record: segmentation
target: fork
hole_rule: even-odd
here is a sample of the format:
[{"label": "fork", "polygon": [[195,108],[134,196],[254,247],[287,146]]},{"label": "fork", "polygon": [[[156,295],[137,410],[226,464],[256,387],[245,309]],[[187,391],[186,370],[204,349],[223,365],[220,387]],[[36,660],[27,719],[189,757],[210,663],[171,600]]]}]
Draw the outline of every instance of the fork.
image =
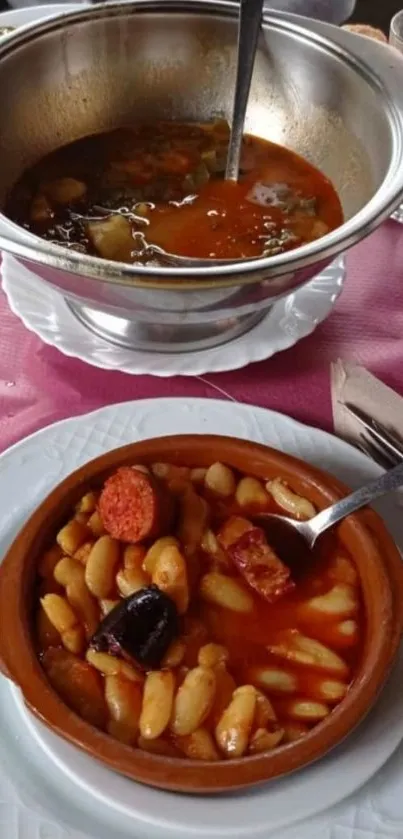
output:
[{"label": "fork", "polygon": [[346,403],[344,407],[350,415],[354,417],[360,424],[361,428],[359,447],[363,452],[385,469],[389,469],[403,461],[403,442],[395,433],[372,418],[363,411],[350,403]]}]

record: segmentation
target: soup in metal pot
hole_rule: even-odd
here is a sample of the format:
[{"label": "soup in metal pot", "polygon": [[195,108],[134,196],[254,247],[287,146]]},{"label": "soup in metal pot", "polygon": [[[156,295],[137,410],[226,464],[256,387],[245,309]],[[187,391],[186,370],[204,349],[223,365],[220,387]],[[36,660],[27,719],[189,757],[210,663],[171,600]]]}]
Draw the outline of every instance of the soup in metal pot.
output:
[{"label": "soup in metal pot", "polygon": [[235,183],[224,180],[229,133],[228,123],[222,120],[206,124],[166,122],[136,127],[125,127],[106,133],[86,137],[55,151],[26,171],[11,191],[6,204],[6,213],[14,221],[48,241],[106,259],[135,264],[158,261],[158,249],[177,255],[202,258],[233,259],[276,255],[318,239],[341,224],[343,217],[340,201],[332,184],[318,169],[288,149],[251,135],[244,136],[239,181]]}]

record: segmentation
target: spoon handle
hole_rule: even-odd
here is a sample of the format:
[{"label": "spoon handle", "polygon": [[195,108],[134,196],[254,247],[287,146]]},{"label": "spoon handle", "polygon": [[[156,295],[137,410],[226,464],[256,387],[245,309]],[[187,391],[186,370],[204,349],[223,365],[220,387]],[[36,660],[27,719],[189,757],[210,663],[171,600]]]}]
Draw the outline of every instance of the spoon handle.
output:
[{"label": "spoon handle", "polygon": [[231,131],[226,168],[225,180],[238,181],[241,149],[246,111],[247,107],[257,44],[261,22],[263,0],[240,0],[240,4],[238,28],[238,41],[237,72]]},{"label": "spoon handle", "polygon": [[381,496],[400,487],[403,483],[403,463],[400,464],[373,481],[349,495],[330,507],[322,511],[309,521],[309,528],[315,539],[326,530],[355,511],[365,506],[372,501]]}]

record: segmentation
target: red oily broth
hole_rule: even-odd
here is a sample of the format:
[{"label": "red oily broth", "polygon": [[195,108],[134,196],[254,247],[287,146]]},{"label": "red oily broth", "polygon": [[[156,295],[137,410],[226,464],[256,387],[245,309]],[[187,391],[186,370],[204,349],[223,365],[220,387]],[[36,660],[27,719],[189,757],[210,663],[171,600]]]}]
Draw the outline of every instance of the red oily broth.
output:
[{"label": "red oily broth", "polygon": [[[326,645],[341,656],[349,668],[349,682],[353,681],[361,656],[364,622],[364,616],[357,572],[351,557],[335,534],[324,534],[311,551],[308,547],[303,554],[295,554],[295,540],[286,538],[282,531],[281,558],[291,567],[296,586],[294,590],[281,596],[278,601],[268,605],[261,597],[250,590],[254,601],[253,610],[248,614],[241,614],[199,601],[189,610],[189,614],[201,619],[213,640],[224,645],[229,651],[232,671],[238,684],[247,683],[251,667],[260,665],[283,669],[298,676],[298,680],[307,696],[314,694],[318,678],[318,670],[305,665],[303,676],[300,668],[291,662],[281,661],[266,648],[286,637],[289,632],[297,631]],[[356,630],[350,635],[343,635],[339,630],[334,615],[312,615],[303,608],[309,599],[326,593],[337,584],[358,585],[358,608],[351,616],[356,624]],[[207,491],[204,496],[211,502],[213,532],[217,532],[230,516],[243,516],[252,519],[253,515],[263,511],[282,515],[289,514],[268,495],[265,505],[251,504],[241,507],[232,500],[228,502],[218,500]],[[275,689],[268,692],[275,707],[281,693],[277,697]],[[195,665],[197,648],[194,657],[188,661]],[[345,619],[338,623],[350,623],[350,616]],[[208,557],[205,553],[204,560],[208,565]],[[281,719],[281,703],[278,710]]]},{"label": "red oily broth", "polygon": [[192,257],[226,259],[276,255],[317,239],[343,223],[341,203],[333,185],[317,168],[290,150],[253,135],[244,135],[239,182],[235,183],[223,180],[230,127],[225,121],[219,120],[208,124],[187,124],[167,122],[118,129],[108,133],[86,137],[53,152],[26,171],[12,189],[6,203],[7,216],[45,239],[81,252],[130,263],[159,261],[153,245],[170,253]]}]

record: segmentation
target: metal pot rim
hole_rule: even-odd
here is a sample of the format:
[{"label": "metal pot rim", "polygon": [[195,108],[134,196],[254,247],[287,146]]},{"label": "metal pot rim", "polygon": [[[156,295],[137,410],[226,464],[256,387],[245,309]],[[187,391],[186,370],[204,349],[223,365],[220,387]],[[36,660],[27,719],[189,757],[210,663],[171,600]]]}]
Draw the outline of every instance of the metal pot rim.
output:
[{"label": "metal pot rim", "polygon": [[[366,236],[392,213],[399,202],[403,189],[403,121],[389,91],[364,58],[359,57],[346,47],[304,25],[305,19],[283,12],[265,11],[263,15],[263,28],[270,27],[310,41],[352,67],[383,99],[385,113],[389,121],[393,142],[391,159],[382,184],[370,201],[356,214],[337,229],[318,240],[281,255],[249,260],[240,260],[231,264],[201,268],[153,267],[114,262],[83,254],[46,242],[39,237],[29,233],[0,213],[0,248],[10,251],[16,256],[107,283],[152,288],[178,289],[178,283],[183,290],[192,288],[225,287],[261,280],[263,274],[269,279],[307,267],[322,260],[328,260],[360,239],[364,227]],[[135,0],[123,3],[115,0],[95,6],[89,6],[21,27],[13,37],[0,44],[0,60],[28,42],[47,33],[96,17],[106,18],[149,12],[174,11],[209,15],[218,14],[235,19],[239,5],[231,0]],[[343,31],[343,41],[357,49],[357,37]],[[375,51],[375,59],[380,57],[379,45],[369,42],[365,49]],[[393,62],[385,63],[385,73],[390,67],[393,75]],[[331,30],[331,26],[322,24],[326,30]]]}]

